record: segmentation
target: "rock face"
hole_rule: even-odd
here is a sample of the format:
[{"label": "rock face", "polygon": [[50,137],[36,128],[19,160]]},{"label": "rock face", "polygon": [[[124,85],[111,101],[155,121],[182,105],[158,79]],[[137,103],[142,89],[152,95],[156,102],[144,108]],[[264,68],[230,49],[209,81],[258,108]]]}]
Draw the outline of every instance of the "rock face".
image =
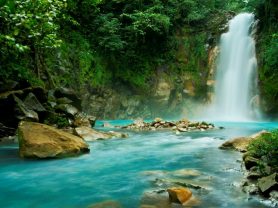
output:
[{"label": "rock face", "polygon": [[168,191],[170,201],[174,203],[184,204],[191,198],[192,194],[192,193],[189,189],[183,188],[169,188],[168,190],[167,188],[167,193]]},{"label": "rock face", "polygon": [[269,134],[269,132],[262,130],[264,131],[259,132],[248,137],[242,137],[236,138],[229,140],[222,144],[219,148],[222,149],[233,149],[242,152],[246,152],[248,146],[251,141],[263,135]]},{"label": "rock face", "polygon": [[80,154],[89,152],[89,148],[87,143],[82,139],[71,134],[62,131],[50,126],[42,124],[31,122],[21,122],[18,129],[19,135],[19,152],[21,157],[26,158],[58,158],[71,156],[75,156]]}]

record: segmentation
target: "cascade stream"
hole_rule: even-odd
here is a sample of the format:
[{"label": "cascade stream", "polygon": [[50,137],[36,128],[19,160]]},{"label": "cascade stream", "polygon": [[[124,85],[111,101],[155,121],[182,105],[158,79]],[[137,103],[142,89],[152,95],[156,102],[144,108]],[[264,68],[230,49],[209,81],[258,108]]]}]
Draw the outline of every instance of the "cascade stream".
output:
[{"label": "cascade stream", "polygon": [[246,121],[255,120],[258,116],[258,110],[256,106],[258,102],[257,89],[257,62],[255,52],[255,42],[252,36],[252,31],[254,23],[254,14],[242,13],[233,18],[229,23],[229,32],[222,34],[220,42],[220,56],[216,74],[215,95],[210,114],[210,118],[214,120],[231,121]]}]

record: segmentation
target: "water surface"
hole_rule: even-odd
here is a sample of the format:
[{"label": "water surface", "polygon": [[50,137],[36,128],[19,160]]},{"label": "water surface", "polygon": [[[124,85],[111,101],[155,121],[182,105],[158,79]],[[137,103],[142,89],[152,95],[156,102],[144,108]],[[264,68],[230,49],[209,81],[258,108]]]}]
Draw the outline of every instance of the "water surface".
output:
[{"label": "water surface", "polygon": [[[0,146],[0,207],[7,208],[25,208],[29,207],[48,208],[77,208],[88,207],[95,203],[110,200],[117,200],[126,208],[140,207],[144,192],[158,188],[154,184],[155,179],[159,179],[165,177],[160,175],[148,176],[143,172],[160,170],[167,171],[173,171],[181,169],[196,169],[205,177],[209,179],[205,185],[208,191],[203,193],[193,190],[194,195],[200,199],[201,203],[198,207],[268,207],[260,199],[244,194],[239,186],[242,178],[241,165],[241,153],[221,150],[217,147],[226,140],[233,137],[249,135],[264,129],[271,129],[277,127],[277,123],[218,123],[218,125],[225,126],[224,130],[214,130],[203,132],[184,133],[177,135],[170,131],[144,132],[129,132],[130,136],[128,139],[114,139],[107,141],[90,142],[91,153],[79,157],[55,160],[22,160],[17,156],[18,149],[17,145]],[[197,179],[192,178],[193,182],[200,183]],[[114,121],[115,125],[124,121]],[[97,123],[99,129],[102,123]]]}]

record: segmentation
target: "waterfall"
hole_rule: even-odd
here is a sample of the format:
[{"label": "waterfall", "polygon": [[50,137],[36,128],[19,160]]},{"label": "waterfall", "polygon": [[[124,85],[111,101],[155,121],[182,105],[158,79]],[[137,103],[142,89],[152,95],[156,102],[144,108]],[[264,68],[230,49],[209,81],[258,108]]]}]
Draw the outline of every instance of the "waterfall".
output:
[{"label": "waterfall", "polygon": [[209,119],[225,121],[248,121],[256,119],[258,111],[257,73],[257,63],[255,51],[255,42],[252,36],[254,21],[254,14],[242,13],[233,18],[229,23],[229,29],[227,33],[222,34],[220,42],[220,55],[216,73],[216,80],[213,100]]}]

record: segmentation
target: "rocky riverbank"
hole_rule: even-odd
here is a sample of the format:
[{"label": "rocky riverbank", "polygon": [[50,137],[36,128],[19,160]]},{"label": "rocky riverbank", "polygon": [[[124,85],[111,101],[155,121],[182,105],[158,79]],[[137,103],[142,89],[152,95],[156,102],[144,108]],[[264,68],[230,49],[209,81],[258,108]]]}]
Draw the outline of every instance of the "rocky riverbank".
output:
[{"label": "rocky riverbank", "polygon": [[278,206],[278,178],[277,147],[278,141],[277,134],[273,132],[262,131],[258,133],[247,137],[241,137],[232,139],[222,144],[219,148],[224,149],[231,149],[239,151],[244,153],[242,157],[243,166],[245,173],[244,179],[242,183],[242,190],[246,193],[252,195],[260,195],[262,198],[270,200],[271,206],[276,207]]}]

